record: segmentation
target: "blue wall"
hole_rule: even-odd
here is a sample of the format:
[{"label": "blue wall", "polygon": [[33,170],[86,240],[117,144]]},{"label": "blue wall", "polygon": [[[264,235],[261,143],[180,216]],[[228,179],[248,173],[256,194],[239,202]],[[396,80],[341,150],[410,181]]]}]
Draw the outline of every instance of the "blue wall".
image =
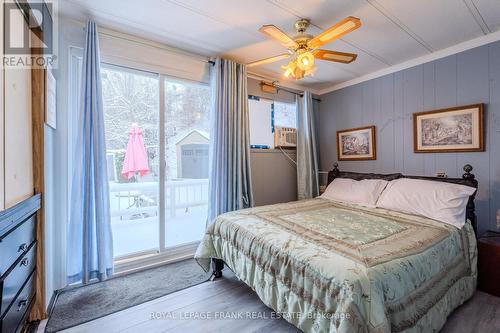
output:
[{"label": "blue wall", "polygon": [[[463,164],[470,163],[479,182],[479,188],[476,204],[480,232],[489,229],[496,229],[495,215],[500,206],[500,41],[466,51],[326,94],[321,96],[318,130],[321,170],[329,170],[336,159],[336,130],[375,124],[377,128],[377,160],[371,161],[339,162],[341,169],[362,172],[401,172],[412,175],[434,175],[436,171],[445,171],[449,177],[461,177]],[[444,153],[414,154],[413,149],[413,127],[412,114],[416,112],[470,104],[485,103],[485,127],[486,151],[478,153]]]}]

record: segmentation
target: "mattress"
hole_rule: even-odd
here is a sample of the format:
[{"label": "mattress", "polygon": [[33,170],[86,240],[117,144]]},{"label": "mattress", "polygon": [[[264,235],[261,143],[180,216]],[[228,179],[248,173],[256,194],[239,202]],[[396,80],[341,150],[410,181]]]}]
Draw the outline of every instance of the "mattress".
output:
[{"label": "mattress", "polygon": [[209,226],[197,250],[195,257],[203,268],[209,270],[210,258],[222,259],[238,277],[252,288],[264,303],[285,319],[306,332],[429,332],[439,330],[453,310],[473,295],[477,279],[477,252],[474,231],[469,221],[460,229],[434,220],[383,209],[351,205],[320,198],[241,210],[221,215]]}]

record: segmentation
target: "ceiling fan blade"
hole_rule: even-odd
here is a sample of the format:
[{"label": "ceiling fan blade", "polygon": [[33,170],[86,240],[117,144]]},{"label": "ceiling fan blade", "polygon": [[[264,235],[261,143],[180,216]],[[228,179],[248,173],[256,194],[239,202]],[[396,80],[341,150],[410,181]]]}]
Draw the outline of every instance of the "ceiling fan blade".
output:
[{"label": "ceiling fan blade", "polygon": [[252,67],[256,66],[270,63],[275,62],[280,60],[289,58],[291,56],[289,53],[285,53],[283,54],[267,58],[252,62],[247,64],[247,67]]},{"label": "ceiling fan blade", "polygon": [[323,32],[312,39],[308,42],[308,46],[314,49],[322,46],[334,40],[338,39],[347,34],[360,27],[362,22],[357,18],[349,16]]},{"label": "ceiling fan blade", "polygon": [[335,62],[346,63],[350,63],[357,59],[357,54],[347,53],[327,50],[323,50],[319,49],[321,50],[316,50],[314,53],[314,57],[318,59],[330,61]]},{"label": "ceiling fan blade", "polygon": [[294,48],[298,47],[298,44],[290,37],[274,25],[263,25],[259,30],[259,32],[263,33],[263,34],[272,39],[276,40],[286,47],[287,48]]}]

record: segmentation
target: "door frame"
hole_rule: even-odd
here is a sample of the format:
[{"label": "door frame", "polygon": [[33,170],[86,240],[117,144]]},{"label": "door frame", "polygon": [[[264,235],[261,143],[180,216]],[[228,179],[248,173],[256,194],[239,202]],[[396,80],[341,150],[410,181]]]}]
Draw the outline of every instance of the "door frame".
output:
[{"label": "door frame", "polygon": [[[196,84],[206,84],[205,82],[195,81],[187,79],[183,79],[149,69],[143,69],[140,63],[134,63],[132,68],[129,60],[126,64],[113,61],[108,57],[104,57],[100,60],[102,65],[117,68],[121,68],[158,75],[159,103],[158,131],[159,137],[159,157],[160,161],[159,165],[158,206],[158,248],[137,252],[121,256],[117,256],[113,258],[115,265],[115,275],[127,274],[136,271],[190,258],[194,257],[199,241],[192,242],[171,247],[166,247],[166,225],[167,221],[165,208],[166,190],[166,155],[165,124],[166,117],[165,88],[166,81]],[[82,58],[82,49],[75,47],[71,47],[69,53],[70,57],[69,66],[71,81],[78,80],[78,75],[75,71],[76,60]],[[69,133],[74,133],[73,129],[77,120],[75,114],[68,119],[71,123],[69,125]],[[71,100],[70,105],[76,107],[77,96],[73,96],[76,92],[74,88],[69,96]],[[69,174],[68,193],[71,193],[71,174]],[[68,161],[69,170],[71,170],[72,161]],[[69,145],[68,150],[72,150],[73,145]],[[68,202],[68,213],[70,210],[70,203]],[[79,85],[76,81],[75,89]]]}]

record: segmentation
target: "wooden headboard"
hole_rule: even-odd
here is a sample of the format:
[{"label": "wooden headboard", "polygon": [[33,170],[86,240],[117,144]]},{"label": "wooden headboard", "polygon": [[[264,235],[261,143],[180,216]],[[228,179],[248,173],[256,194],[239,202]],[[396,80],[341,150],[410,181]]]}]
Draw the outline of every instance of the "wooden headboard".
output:
[{"label": "wooden headboard", "polygon": [[[414,176],[404,175],[401,173],[381,174],[373,173],[363,173],[340,171],[338,163],[334,163],[333,169],[328,172],[328,185],[336,178],[348,178],[356,180],[369,179],[381,179],[389,181],[401,178],[406,178],[427,180],[445,182],[468,186],[478,189],[478,183],[474,176],[471,172],[473,168],[468,164],[463,167],[464,173],[461,178],[428,177],[424,176]],[[466,218],[470,220],[477,237],[477,220],[475,212],[475,206],[474,202],[476,191],[469,199],[466,210]]]}]

